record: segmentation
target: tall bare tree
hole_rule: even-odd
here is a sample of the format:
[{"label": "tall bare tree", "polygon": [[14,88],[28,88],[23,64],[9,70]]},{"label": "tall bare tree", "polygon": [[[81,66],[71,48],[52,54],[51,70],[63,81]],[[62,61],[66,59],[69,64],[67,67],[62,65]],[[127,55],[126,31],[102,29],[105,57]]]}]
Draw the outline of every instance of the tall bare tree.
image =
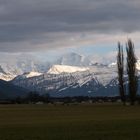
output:
[{"label": "tall bare tree", "polygon": [[117,60],[118,74],[119,87],[119,91],[121,98],[122,101],[125,106],[126,99],[125,94],[124,76],[124,59],[123,46],[122,47],[119,41],[118,46],[118,51]]},{"label": "tall bare tree", "polygon": [[128,87],[129,89],[129,94],[131,105],[134,105],[135,103],[136,98],[137,94],[138,83],[138,79],[136,65],[137,60],[135,54],[134,47],[134,43],[130,40],[132,39],[128,39],[126,46],[127,58],[127,71],[129,83]]}]

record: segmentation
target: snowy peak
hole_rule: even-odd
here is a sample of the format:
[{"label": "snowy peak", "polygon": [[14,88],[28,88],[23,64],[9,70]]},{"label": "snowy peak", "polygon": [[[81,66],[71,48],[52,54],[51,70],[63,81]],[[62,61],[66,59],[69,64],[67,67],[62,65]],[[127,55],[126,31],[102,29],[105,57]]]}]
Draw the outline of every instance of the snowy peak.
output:
[{"label": "snowy peak", "polygon": [[[117,62],[114,62],[110,64],[109,63],[108,68],[115,68],[117,72]],[[140,60],[137,60],[136,67],[136,68],[140,73]],[[124,66],[125,70],[126,72],[126,64],[127,66],[126,62]]]},{"label": "snowy peak", "polygon": [[23,74],[27,77],[25,78],[29,78],[42,75],[42,73],[36,72],[31,72]]},{"label": "snowy peak", "polygon": [[116,67],[117,66],[117,62],[114,62],[110,64],[109,63],[108,67]]},{"label": "snowy peak", "polygon": [[0,65],[0,79],[2,80],[9,81],[16,77],[16,75],[13,75],[9,73],[6,73]]},{"label": "snowy peak", "polygon": [[22,76],[26,78],[29,78],[42,75],[42,73],[36,72],[31,71],[33,72],[24,73]]},{"label": "snowy peak", "polygon": [[138,62],[136,64],[137,70],[139,70],[140,72],[140,59],[136,61]]},{"label": "snowy peak", "polygon": [[0,79],[5,81],[9,81],[15,78],[16,76],[17,75],[6,74],[0,73]]},{"label": "snowy peak", "polygon": [[[117,65],[117,62],[114,62],[108,65],[109,68],[114,67],[118,66]],[[138,59],[136,65],[137,70],[139,70],[140,72],[140,59]]]},{"label": "snowy peak", "polygon": [[42,75],[42,73],[40,73],[32,71],[33,72],[28,72],[23,74],[16,77],[15,79],[25,79],[34,77]]},{"label": "snowy peak", "polygon": [[51,67],[47,73],[50,74],[55,74],[68,73],[80,72],[89,70],[89,68],[87,67],[77,67],[73,66],[61,65],[55,65]]}]

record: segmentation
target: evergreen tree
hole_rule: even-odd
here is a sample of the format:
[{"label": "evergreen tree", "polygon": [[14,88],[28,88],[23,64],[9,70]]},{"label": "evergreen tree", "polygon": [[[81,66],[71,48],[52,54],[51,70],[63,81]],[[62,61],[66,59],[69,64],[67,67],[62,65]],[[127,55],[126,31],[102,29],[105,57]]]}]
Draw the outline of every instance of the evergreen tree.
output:
[{"label": "evergreen tree", "polygon": [[118,44],[118,51],[117,60],[118,74],[119,87],[119,91],[121,98],[121,99],[125,106],[126,99],[125,94],[124,79],[124,57],[123,50],[123,46],[120,45],[120,41]]},{"label": "evergreen tree", "polygon": [[135,55],[134,46],[133,42],[129,39],[126,45],[127,59],[127,71],[129,83],[128,84],[129,92],[129,96],[131,104],[132,105],[136,104],[135,103],[137,93],[138,83],[138,78],[137,74],[136,65],[137,60]]}]

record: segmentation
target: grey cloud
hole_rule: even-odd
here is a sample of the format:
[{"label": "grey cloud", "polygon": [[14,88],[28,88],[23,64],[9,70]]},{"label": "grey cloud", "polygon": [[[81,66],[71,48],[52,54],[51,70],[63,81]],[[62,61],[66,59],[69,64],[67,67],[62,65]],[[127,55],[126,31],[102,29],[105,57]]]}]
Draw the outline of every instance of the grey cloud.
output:
[{"label": "grey cloud", "polygon": [[[52,36],[52,34],[60,34],[64,32],[70,34],[85,32],[102,33],[112,33],[120,31],[121,32],[126,32],[126,33],[138,31],[140,30],[140,4],[139,0],[96,0],[1,0],[0,3],[0,51],[8,51],[10,45],[6,45],[5,44],[3,48],[3,43],[17,42],[18,46],[15,45],[13,48],[13,51],[19,50],[20,52],[20,47],[19,42],[27,42],[33,40],[36,42],[45,42],[49,43],[56,40],[60,39],[59,36]],[[30,50],[25,45],[25,49],[21,48],[22,51]],[[33,48],[35,46],[30,46]],[[20,46],[23,47],[23,45]]]}]

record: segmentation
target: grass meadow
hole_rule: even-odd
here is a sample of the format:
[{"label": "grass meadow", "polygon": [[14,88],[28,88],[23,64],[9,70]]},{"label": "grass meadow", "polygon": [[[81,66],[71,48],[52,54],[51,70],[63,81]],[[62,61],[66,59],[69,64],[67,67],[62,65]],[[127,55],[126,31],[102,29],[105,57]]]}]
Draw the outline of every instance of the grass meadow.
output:
[{"label": "grass meadow", "polygon": [[92,105],[86,104],[80,105],[22,105],[0,105],[0,140],[140,140],[140,106],[127,106],[108,104],[110,105],[104,104],[99,105],[91,104]]}]

